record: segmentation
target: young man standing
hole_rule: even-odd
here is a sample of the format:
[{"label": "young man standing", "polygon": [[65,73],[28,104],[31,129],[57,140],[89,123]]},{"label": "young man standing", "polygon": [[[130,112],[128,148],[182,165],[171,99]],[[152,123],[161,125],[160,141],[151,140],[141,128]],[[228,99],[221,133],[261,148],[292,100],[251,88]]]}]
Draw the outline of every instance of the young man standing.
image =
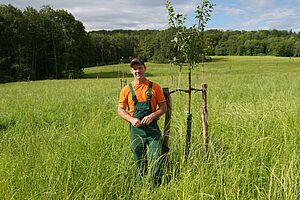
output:
[{"label": "young man standing", "polygon": [[146,67],[142,60],[136,58],[131,61],[131,72],[135,79],[121,90],[120,95],[118,109],[118,115],[130,123],[130,134],[131,148],[136,165],[137,179],[141,180],[141,179],[145,172],[144,165],[144,161],[147,150],[147,146],[149,147],[150,169],[154,184],[159,186],[161,179],[160,175],[161,165],[160,161],[162,146],[162,139],[160,130],[157,124],[157,119],[167,111],[167,104],[161,88],[158,84],[152,82],[145,77]]}]

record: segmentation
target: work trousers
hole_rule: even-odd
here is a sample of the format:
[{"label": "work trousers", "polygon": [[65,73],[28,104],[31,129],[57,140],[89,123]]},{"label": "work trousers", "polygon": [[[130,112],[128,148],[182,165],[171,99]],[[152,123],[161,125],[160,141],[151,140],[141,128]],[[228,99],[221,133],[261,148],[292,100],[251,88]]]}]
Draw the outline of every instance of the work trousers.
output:
[{"label": "work trousers", "polygon": [[[142,126],[137,128],[130,125],[130,130],[131,148],[136,166],[136,179],[139,180],[147,173],[147,163],[148,163],[150,173],[152,178],[153,178],[154,184],[158,184],[161,180],[161,158],[162,142],[161,133],[156,120],[148,125]],[[147,145],[149,148],[149,164],[147,158]]]}]

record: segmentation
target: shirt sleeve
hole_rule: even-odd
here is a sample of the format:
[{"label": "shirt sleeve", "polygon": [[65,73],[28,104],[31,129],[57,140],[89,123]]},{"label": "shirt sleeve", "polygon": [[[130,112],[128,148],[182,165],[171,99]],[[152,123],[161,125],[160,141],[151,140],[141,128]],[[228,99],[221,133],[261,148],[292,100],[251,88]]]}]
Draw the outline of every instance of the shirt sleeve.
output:
[{"label": "shirt sleeve", "polygon": [[166,100],[164,95],[163,92],[162,88],[157,84],[154,84],[155,91],[155,95],[157,99],[157,102],[160,103],[165,102]]},{"label": "shirt sleeve", "polygon": [[119,104],[128,105],[128,96],[126,90],[127,92],[126,87],[125,85],[124,89],[123,87],[120,93],[119,100]]}]

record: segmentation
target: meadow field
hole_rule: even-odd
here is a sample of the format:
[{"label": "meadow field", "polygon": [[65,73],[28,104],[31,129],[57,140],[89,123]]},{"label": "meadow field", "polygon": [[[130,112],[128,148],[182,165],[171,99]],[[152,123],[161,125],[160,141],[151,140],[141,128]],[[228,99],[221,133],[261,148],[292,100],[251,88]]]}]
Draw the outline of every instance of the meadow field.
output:
[{"label": "meadow field", "polygon": [[[169,143],[170,151],[167,156],[167,165],[164,171],[163,182],[160,187],[152,188],[148,183],[147,177],[140,186],[135,183],[133,177],[134,165],[130,149],[129,132],[129,125],[117,116],[117,107],[120,89],[120,78],[131,81],[132,77],[129,71],[129,64],[85,68],[85,77],[81,79],[37,81],[0,84],[0,199],[156,199],[289,199],[300,199],[300,58],[260,57],[214,57],[213,62],[205,63],[205,81],[208,85],[209,143],[209,157],[204,156],[201,129],[201,93],[192,93],[192,112],[193,116],[191,150],[188,162],[184,163],[184,152],[186,128],[187,94],[183,93],[172,93],[173,110]],[[148,78],[171,90],[179,87],[186,90],[188,83],[186,67],[183,70],[182,77],[179,82],[179,69],[168,64],[146,63]],[[198,65],[193,71],[193,88],[201,88],[201,69]],[[163,128],[164,116],[158,122]]]}]

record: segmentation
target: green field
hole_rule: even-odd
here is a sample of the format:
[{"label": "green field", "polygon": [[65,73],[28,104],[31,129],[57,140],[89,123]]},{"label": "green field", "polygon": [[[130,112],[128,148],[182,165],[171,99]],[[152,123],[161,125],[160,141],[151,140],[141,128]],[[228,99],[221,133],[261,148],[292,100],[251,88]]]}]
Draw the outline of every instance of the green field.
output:
[{"label": "green field", "polygon": [[[162,186],[154,189],[149,186],[147,179],[140,185],[136,185],[133,180],[134,164],[131,155],[128,129],[129,125],[116,115],[121,78],[132,80],[128,64],[86,68],[84,79],[64,80],[54,80],[0,84],[0,199],[273,199],[300,199],[300,59],[292,58],[262,57],[214,57],[213,62],[205,64],[205,80],[208,85],[209,143],[209,158],[204,157],[201,130],[201,93],[192,93],[192,112],[193,116],[191,153],[188,162],[184,163],[184,152],[186,125],[187,97],[185,93],[172,93],[173,107],[170,141],[169,161],[164,174]],[[174,89],[180,84],[180,88],[187,89],[187,71],[185,68],[179,82],[179,69],[166,64],[147,63],[148,77],[162,86]],[[200,88],[202,80],[199,66],[193,70],[193,87]],[[164,116],[159,122],[162,128]]]}]

